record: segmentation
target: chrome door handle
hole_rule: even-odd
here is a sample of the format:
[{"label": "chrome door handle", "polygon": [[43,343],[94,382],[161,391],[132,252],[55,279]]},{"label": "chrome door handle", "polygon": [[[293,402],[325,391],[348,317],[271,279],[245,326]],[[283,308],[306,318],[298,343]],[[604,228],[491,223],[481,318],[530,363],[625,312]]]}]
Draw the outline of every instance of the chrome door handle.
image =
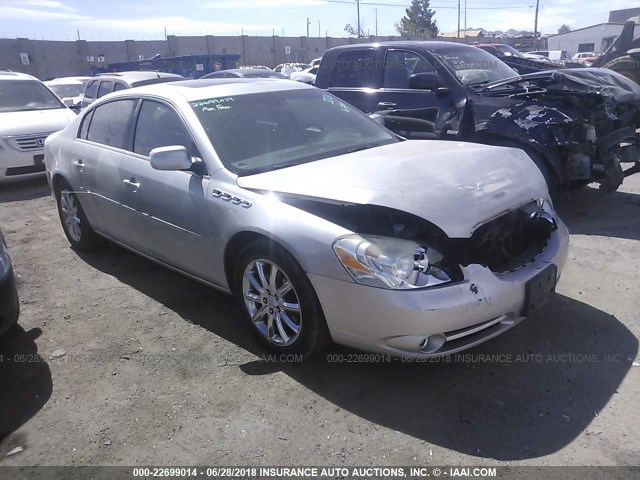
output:
[{"label": "chrome door handle", "polygon": [[140,186],[141,185],[140,183],[135,181],[135,178],[130,178],[132,179],[127,179],[123,180],[123,183],[134,188],[136,191]]},{"label": "chrome door handle", "polygon": [[73,161],[73,165],[79,168],[84,168],[84,163],[82,159],[78,159]]},{"label": "chrome door handle", "polygon": [[379,102],[378,104],[378,108],[384,110],[389,110],[396,109],[397,107],[397,103],[391,102]]}]

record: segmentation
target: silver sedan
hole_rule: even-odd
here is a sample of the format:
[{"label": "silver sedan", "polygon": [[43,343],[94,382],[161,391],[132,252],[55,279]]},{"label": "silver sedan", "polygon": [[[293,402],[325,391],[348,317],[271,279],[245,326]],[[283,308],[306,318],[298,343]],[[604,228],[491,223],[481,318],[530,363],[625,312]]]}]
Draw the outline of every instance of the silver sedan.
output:
[{"label": "silver sedan", "polygon": [[568,231],[553,209],[542,175],[522,150],[452,142],[403,140],[339,99],[316,88],[292,81],[236,79],[187,81],[126,90],[106,96],[81,113],[68,128],[46,139],[45,163],[64,231],[71,245],[78,250],[93,248],[105,238],[210,286],[234,295],[252,330],[271,350],[281,353],[311,353],[331,342],[396,356],[430,356],[458,352],[501,334],[541,307],[551,297],[567,256]]}]

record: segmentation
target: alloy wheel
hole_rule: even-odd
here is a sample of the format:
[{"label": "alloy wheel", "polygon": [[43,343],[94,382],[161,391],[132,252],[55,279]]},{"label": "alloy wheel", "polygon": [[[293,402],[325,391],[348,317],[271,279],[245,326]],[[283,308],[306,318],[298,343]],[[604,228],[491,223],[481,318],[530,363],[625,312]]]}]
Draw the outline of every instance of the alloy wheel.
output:
[{"label": "alloy wheel", "polygon": [[80,242],[81,238],[81,223],[79,215],[77,200],[71,192],[65,191],[60,192],[60,205],[62,213],[62,217],[65,229],[75,242]]},{"label": "alloy wheel", "polygon": [[294,287],[285,272],[271,261],[264,259],[256,259],[249,263],[244,272],[242,285],[244,301],[248,314],[261,335],[270,343],[277,346],[287,346],[293,344],[299,336],[302,328],[302,315],[300,301]]}]

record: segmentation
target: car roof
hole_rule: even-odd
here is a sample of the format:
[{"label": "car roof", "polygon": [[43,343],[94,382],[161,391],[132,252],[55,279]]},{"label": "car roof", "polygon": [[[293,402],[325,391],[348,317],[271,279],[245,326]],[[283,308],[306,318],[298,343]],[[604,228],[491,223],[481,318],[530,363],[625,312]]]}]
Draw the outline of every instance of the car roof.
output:
[{"label": "car roof", "polygon": [[65,85],[83,85],[83,81],[73,78],[60,78],[58,79],[43,82],[48,86]]},{"label": "car roof", "polygon": [[95,79],[109,78],[110,79],[120,79],[126,82],[132,83],[156,78],[169,78],[174,77],[177,79],[183,79],[184,77],[174,74],[156,71],[127,71],[123,72],[111,72],[101,73],[96,76]]},{"label": "car roof", "polygon": [[339,46],[331,48],[329,51],[334,51],[364,48],[389,47],[414,48],[418,47],[432,51],[444,50],[452,47],[469,48],[473,48],[476,46],[453,42],[439,41],[414,41],[405,40],[401,41],[392,41],[369,43],[362,43]]},{"label": "car roof", "polygon": [[208,79],[188,80],[166,83],[154,84],[121,91],[110,94],[107,98],[111,99],[122,96],[140,96],[145,95],[158,96],[176,101],[194,101],[202,99],[278,91],[312,89],[316,88],[300,82],[288,80],[269,78],[227,78],[223,79]]},{"label": "car roof", "polygon": [[6,71],[0,71],[0,81],[5,80],[22,80],[35,81],[39,81],[38,79],[30,75],[18,72]]},{"label": "car roof", "polygon": [[49,85],[62,84],[74,84],[78,82],[82,83],[82,82],[93,79],[95,77],[87,76],[70,76],[68,77],[61,77],[46,81],[45,80],[45,84]]}]

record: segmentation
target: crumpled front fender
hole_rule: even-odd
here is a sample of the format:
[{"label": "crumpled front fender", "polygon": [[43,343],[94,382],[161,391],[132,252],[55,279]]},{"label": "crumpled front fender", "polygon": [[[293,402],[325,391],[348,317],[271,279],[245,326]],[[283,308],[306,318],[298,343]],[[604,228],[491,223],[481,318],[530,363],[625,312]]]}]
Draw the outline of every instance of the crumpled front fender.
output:
[{"label": "crumpled front fender", "polygon": [[563,171],[562,160],[558,150],[559,146],[572,143],[571,132],[571,127],[575,120],[558,109],[534,103],[519,103],[512,106],[500,109],[493,113],[490,118],[476,125],[476,134],[481,135],[486,135],[514,140],[539,152],[547,159],[557,175],[561,180]]}]

